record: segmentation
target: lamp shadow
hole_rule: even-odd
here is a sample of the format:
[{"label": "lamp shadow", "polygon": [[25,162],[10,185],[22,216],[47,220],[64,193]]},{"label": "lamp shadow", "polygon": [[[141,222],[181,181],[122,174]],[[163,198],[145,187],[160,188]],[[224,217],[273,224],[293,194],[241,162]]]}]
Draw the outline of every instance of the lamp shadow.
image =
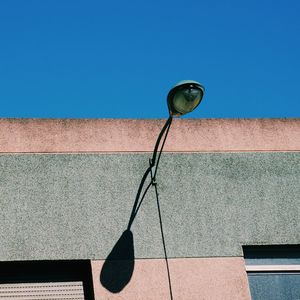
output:
[{"label": "lamp shadow", "polygon": [[[149,161],[149,166],[146,170],[141,180],[136,196],[129,220],[128,226],[119,239],[106,259],[102,267],[100,275],[100,281],[103,287],[104,287],[109,291],[113,293],[118,293],[130,282],[134,268],[134,259],[135,261],[134,252],[133,235],[130,230],[131,226],[148,191],[151,186],[155,186],[155,191],[159,216],[161,233],[167,268],[171,300],[172,298],[172,294],[170,277],[166,249],[163,231],[161,215],[158,196],[156,180],[155,180],[160,158],[172,121],[172,116],[170,115],[162,129],[156,141],[152,156],[152,157]],[[147,187],[145,188],[143,194],[142,191],[143,187],[149,175],[151,175],[151,180]],[[159,150],[159,146],[164,135],[164,139]],[[158,150],[159,152],[158,157],[157,156]]]},{"label": "lamp shadow", "polygon": [[134,267],[134,259],[135,261],[134,252],[133,233],[129,230],[125,230],[107,257],[102,267],[100,275],[100,281],[103,286],[109,291],[113,293],[119,293],[128,283],[131,279],[133,273]]}]

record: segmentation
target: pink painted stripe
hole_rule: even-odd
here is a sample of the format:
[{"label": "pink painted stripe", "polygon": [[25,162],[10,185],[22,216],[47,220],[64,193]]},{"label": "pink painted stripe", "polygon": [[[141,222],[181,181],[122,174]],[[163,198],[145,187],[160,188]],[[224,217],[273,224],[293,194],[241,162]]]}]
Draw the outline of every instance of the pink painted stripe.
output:
[{"label": "pink painted stripe", "polygon": [[[99,152],[145,152],[152,151],[156,139],[165,120],[109,119],[0,119],[0,153],[46,153]],[[165,148],[168,152],[180,152],[249,151],[300,151],[300,118],[296,119],[178,119],[174,120]]]},{"label": "pink painted stripe", "polygon": [[[251,300],[248,283],[244,262],[243,258],[183,258],[181,259],[169,259],[170,274],[173,294],[173,299],[180,299],[197,300],[201,299],[244,300]],[[107,299],[115,300],[124,299],[163,300],[170,299],[168,282],[165,261],[162,259],[143,259],[135,261],[135,268],[131,279],[127,286],[120,292],[116,294],[111,293],[102,286],[99,279],[101,270],[103,264],[103,260],[92,261],[92,268],[95,297],[96,300]]]}]

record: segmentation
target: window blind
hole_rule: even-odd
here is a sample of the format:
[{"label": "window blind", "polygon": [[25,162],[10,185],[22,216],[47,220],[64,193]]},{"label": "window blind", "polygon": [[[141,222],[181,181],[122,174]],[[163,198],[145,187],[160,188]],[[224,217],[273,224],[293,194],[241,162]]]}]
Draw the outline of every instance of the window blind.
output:
[{"label": "window blind", "polygon": [[47,282],[37,283],[39,282],[31,283],[18,283],[0,284],[0,300],[64,300],[84,300],[84,296],[83,283],[79,281],[75,281],[73,282]]}]

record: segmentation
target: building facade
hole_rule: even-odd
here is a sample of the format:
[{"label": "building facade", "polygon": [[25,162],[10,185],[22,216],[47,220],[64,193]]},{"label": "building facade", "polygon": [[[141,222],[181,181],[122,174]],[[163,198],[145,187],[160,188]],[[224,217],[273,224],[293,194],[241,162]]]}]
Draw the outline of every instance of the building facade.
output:
[{"label": "building facade", "polygon": [[[101,120],[41,119],[0,119],[0,270],[0,299],[16,299],[11,295],[38,295],[28,299],[46,299],[52,293],[52,299],[170,299],[170,287],[163,248],[156,200],[154,190],[150,189],[132,225],[133,238],[129,237],[130,257],[122,257],[123,267],[131,269],[111,276],[122,285],[114,291],[104,284],[101,278],[105,261],[126,228],[140,180],[149,162],[156,138],[164,124],[164,120],[133,120],[105,119]],[[175,119],[173,123],[162,155],[157,177],[162,222],[168,259],[171,290],[174,299],[222,299],[235,300],[257,299],[257,282],[249,276],[264,272],[268,281],[262,282],[265,287],[274,285],[272,274],[279,275],[286,272],[294,276],[288,283],[289,290],[294,282],[299,284],[300,201],[300,119]],[[299,295],[295,286],[293,295]],[[132,264],[126,264],[127,258]]]}]

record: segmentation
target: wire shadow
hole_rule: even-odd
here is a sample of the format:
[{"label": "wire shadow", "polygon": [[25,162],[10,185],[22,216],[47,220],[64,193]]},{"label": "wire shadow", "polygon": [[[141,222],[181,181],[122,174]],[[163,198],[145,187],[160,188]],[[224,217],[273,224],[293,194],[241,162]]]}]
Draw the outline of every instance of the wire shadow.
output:
[{"label": "wire shadow", "polygon": [[125,230],[119,239],[106,259],[103,265],[100,275],[100,281],[103,286],[108,290],[113,293],[119,293],[127,285],[131,278],[133,273],[134,267],[134,259],[135,261],[134,252],[133,233],[129,230]]}]

